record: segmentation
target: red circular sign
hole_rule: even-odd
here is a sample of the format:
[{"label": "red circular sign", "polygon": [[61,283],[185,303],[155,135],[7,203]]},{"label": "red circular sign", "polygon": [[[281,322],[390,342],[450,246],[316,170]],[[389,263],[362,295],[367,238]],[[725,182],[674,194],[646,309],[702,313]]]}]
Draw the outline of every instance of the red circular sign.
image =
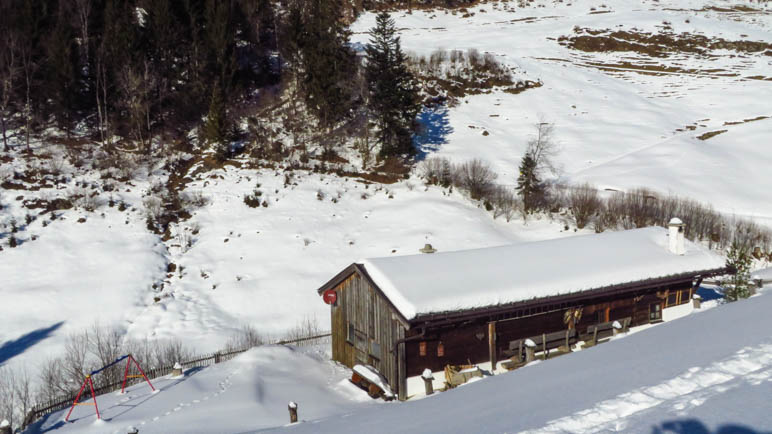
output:
[{"label": "red circular sign", "polygon": [[323,292],[323,299],[326,304],[332,305],[336,303],[337,299],[337,294],[335,290],[330,289]]}]

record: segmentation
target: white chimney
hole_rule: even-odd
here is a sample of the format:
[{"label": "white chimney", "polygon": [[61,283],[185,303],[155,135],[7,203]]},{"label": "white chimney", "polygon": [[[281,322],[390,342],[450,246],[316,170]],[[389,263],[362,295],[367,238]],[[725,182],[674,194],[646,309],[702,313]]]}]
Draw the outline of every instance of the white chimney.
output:
[{"label": "white chimney", "polygon": [[681,255],[685,255],[685,224],[678,218],[675,217],[670,220],[668,225],[669,233],[669,251],[674,254]]}]

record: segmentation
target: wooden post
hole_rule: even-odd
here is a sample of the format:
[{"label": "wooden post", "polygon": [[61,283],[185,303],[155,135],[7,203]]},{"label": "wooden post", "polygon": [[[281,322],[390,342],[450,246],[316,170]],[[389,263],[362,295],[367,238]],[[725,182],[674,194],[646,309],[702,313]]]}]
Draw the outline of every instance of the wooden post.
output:
[{"label": "wooden post", "polygon": [[542,338],[543,357],[543,361],[547,359],[546,340],[546,333],[543,333]]},{"label": "wooden post", "polygon": [[525,341],[526,349],[526,363],[529,363],[535,360],[535,349],[536,345],[532,340],[528,339]]},{"label": "wooden post", "polygon": [[693,297],[693,307],[696,309],[700,309],[701,307],[701,305],[702,297],[697,294],[694,294]]},{"label": "wooden post", "polygon": [[220,351],[216,352],[214,356],[214,360],[215,364],[221,363],[220,362]]},{"label": "wooden post", "polygon": [[289,412],[290,416],[290,423],[297,423],[298,419],[297,414],[297,405],[294,401],[290,401],[288,405]]},{"label": "wooden post", "polygon": [[425,393],[427,396],[432,395],[434,391],[433,388],[433,382],[434,378],[431,370],[427,368],[422,372],[422,378],[424,382],[425,388]]},{"label": "wooden post", "polygon": [[614,321],[612,325],[613,335],[614,336],[616,336],[623,332],[623,326],[618,321]]},{"label": "wooden post", "polygon": [[172,377],[178,377],[183,375],[183,369],[180,363],[176,362],[173,367],[172,372]]},{"label": "wooden post", "polygon": [[496,322],[494,321],[488,323],[489,350],[489,357],[491,364],[491,374],[496,370],[497,360],[496,337]]},{"label": "wooden post", "polygon": [[593,345],[597,344],[597,342],[598,326],[596,325],[594,326],[593,337]]},{"label": "wooden post", "polygon": [[12,434],[11,426],[9,422],[6,420],[2,420],[2,422],[0,422],[0,434]]}]

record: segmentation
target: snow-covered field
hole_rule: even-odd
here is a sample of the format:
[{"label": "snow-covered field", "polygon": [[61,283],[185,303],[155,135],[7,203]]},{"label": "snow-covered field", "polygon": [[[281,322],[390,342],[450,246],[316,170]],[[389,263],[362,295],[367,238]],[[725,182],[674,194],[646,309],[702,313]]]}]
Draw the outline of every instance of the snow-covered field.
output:
[{"label": "snow-covered field", "polygon": [[47,432],[108,433],[125,434],[132,425],[142,433],[236,433],[289,424],[288,403],[292,401],[298,403],[298,410],[304,419],[314,419],[370,406],[374,404],[367,394],[348,381],[349,371],[327,360],[326,354],[292,347],[266,346],[251,350],[233,360],[203,369],[194,368],[186,371],[184,377],[168,376],[153,380],[156,393],[145,383],[132,386],[122,396],[121,391],[97,397],[102,420],[97,420],[93,406],[80,406],[74,410],[68,422],[63,421],[69,409],[53,414],[30,427],[28,433]]},{"label": "snow-covered field", "polygon": [[[545,85],[514,96],[501,92],[469,97],[457,106],[429,117],[435,129],[440,130],[430,149],[457,162],[479,157],[492,163],[502,184],[513,184],[528,139],[534,136],[536,122],[554,122],[556,139],[562,149],[556,161],[562,168],[562,179],[571,182],[589,181],[600,188],[624,189],[646,186],[662,193],[670,192],[707,202],[723,212],[757,217],[769,224],[772,210],[769,194],[772,184],[771,164],[772,118],[729,126],[724,124],[772,115],[769,101],[772,96],[772,63],[768,54],[715,50],[704,56],[676,52],[660,59],[631,52],[589,53],[572,49],[558,43],[559,37],[573,35],[574,27],[658,33],[668,26],[675,35],[685,32],[712,38],[772,42],[772,14],[769,3],[677,0],[604,2],[581,0],[559,2],[536,0],[523,9],[512,2],[493,2],[469,9],[470,15],[437,11],[394,14],[405,50],[425,55],[436,49],[476,49],[494,54],[500,61],[533,80],[540,79]],[[364,43],[370,39],[366,33],[374,24],[374,14],[366,14],[353,25],[354,41]],[[721,12],[706,9],[709,5],[727,8],[738,4],[761,9],[756,12]],[[704,133],[721,130],[727,132],[703,141],[696,138]],[[676,71],[639,71],[635,69],[670,67]]]},{"label": "snow-covered field", "polygon": [[[305,319],[314,319],[326,330],[329,312],[314,290],[344,267],[363,258],[416,253],[427,242],[442,252],[575,235],[560,221],[533,220],[528,222],[497,220],[457,192],[424,186],[417,176],[390,186],[369,185],[331,175],[298,172],[286,187],[283,172],[228,167],[201,175],[187,186],[186,193],[200,192],[210,201],[172,231],[173,238],[165,242],[145,229],[142,199],[151,182],[143,173],[111,195],[130,205],[124,212],[105,206],[109,193],[100,192],[98,209],[94,213],[76,209],[58,212],[56,221],[46,214],[19,230],[20,247],[0,250],[0,295],[3,319],[0,328],[0,365],[26,368],[33,376],[43,360],[60,354],[67,336],[98,322],[119,327],[130,338],[179,338],[199,352],[218,350],[230,334],[249,323],[265,334],[279,336]],[[749,216],[772,226],[772,176],[768,170],[772,162],[772,119],[724,125],[771,114],[772,81],[752,77],[772,77],[769,56],[721,50],[702,57],[680,53],[658,60],[631,53],[584,53],[559,45],[558,37],[572,35],[573,27],[657,31],[667,21],[675,33],[688,32],[734,40],[772,41],[772,15],[767,4],[740,2],[763,12],[719,12],[702,6],[727,3],[690,0],[607,2],[608,8],[587,0],[557,3],[536,0],[524,9],[511,2],[491,2],[469,10],[474,14],[417,11],[395,15],[405,49],[426,55],[435,49],[475,48],[492,53],[523,76],[544,82],[544,86],[515,95],[499,92],[468,97],[457,106],[429,113],[431,138],[423,150],[458,162],[479,157],[492,163],[502,184],[514,184],[519,161],[537,121],[553,122],[561,151],[557,158],[564,181],[589,181],[602,188],[622,189],[644,186],[708,202],[721,211]],[[16,197],[52,197],[75,189],[75,181],[99,182],[98,173],[79,174],[66,185],[34,191],[0,190],[0,222],[7,224],[13,217],[23,226],[25,211]],[[655,64],[685,71],[648,75],[615,65],[625,62],[636,66]],[[353,26],[355,42],[365,42],[374,15],[365,13]],[[269,207],[249,208],[243,202],[243,196],[258,187]],[[725,129],[725,133],[701,141],[696,136]],[[0,176],[10,178],[13,169],[3,162]],[[167,275],[167,264],[175,263],[175,271]],[[0,240],[5,247],[9,233]]]},{"label": "snow-covered field", "polygon": [[[582,433],[597,432],[760,432],[772,426],[772,414],[768,410],[768,398],[772,392],[772,317],[766,314],[772,307],[772,293],[768,288],[762,295],[743,301],[695,311],[688,305],[665,310],[666,323],[641,328],[615,338],[608,343],[544,362],[538,361],[516,371],[480,379],[450,391],[403,403],[374,401],[348,381],[349,370],[326,360],[326,351],[271,346],[256,348],[230,361],[199,370],[187,370],[185,378],[165,377],[153,381],[159,392],[152,393],[144,382],[130,388],[124,396],[118,392],[97,397],[103,420],[98,422],[91,407],[76,407],[70,422],[62,422],[68,410],[56,412],[30,428],[28,432],[74,432],[123,433],[131,425],[143,433],[249,432],[277,429],[283,432],[338,433],[528,432],[537,433],[562,432]],[[288,402],[298,403],[300,424],[288,425]]]},{"label": "snow-covered field", "polygon": [[482,379],[452,391],[396,406],[382,406],[283,428],[278,431],[297,433],[413,432],[417,433],[524,432],[542,433],[557,432],[623,432],[640,433],[663,432],[767,432],[772,424],[768,398],[772,393],[772,318],[767,313],[772,307],[772,295],[768,291],[758,297],[692,314],[612,341],[603,345],[544,362],[538,362],[513,372]]}]

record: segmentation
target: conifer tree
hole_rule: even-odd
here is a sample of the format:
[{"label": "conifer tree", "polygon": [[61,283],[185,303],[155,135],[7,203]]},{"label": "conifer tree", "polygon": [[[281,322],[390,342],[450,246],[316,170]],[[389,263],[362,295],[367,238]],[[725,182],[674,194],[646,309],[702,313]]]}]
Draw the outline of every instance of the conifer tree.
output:
[{"label": "conifer tree", "polygon": [[307,104],[319,121],[322,126],[329,129],[349,113],[353,92],[349,85],[356,68],[352,51],[348,48],[349,32],[341,20],[342,12],[342,4],[340,0],[309,0],[305,16],[304,31],[301,52],[303,64],[303,86]]},{"label": "conifer tree", "polygon": [[400,39],[397,35],[394,21],[385,11],[376,16],[376,26],[370,33],[371,39],[366,49],[367,54],[366,77],[369,85],[370,97],[370,108],[373,113],[379,128],[378,140],[381,144],[381,157],[407,154],[411,155],[416,151],[412,145],[412,134],[415,124],[415,119],[420,109],[414,75],[407,69],[405,55],[401,48]]},{"label": "conifer tree", "polygon": [[735,274],[731,278],[725,292],[725,299],[731,302],[750,297],[751,293],[751,282],[750,269],[752,262],[752,258],[747,248],[740,246],[736,243],[733,243],[728,253],[726,266],[736,270]]},{"label": "conifer tree", "polygon": [[526,214],[534,211],[538,206],[540,199],[543,195],[543,186],[541,181],[538,177],[537,170],[537,163],[530,153],[526,153],[523,157],[519,169],[520,174],[517,179],[517,185],[516,190],[522,199],[524,208],[524,219]]}]

